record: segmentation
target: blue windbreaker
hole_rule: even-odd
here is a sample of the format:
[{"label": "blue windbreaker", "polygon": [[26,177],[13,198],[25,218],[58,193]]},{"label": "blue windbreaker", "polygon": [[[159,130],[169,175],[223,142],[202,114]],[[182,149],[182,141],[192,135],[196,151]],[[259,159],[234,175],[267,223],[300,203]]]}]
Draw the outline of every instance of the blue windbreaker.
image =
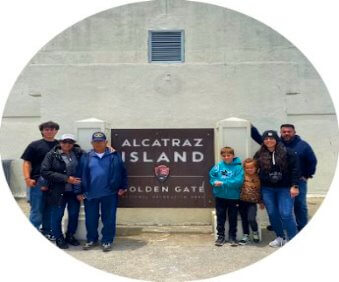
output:
[{"label": "blue windbreaker", "polygon": [[[240,199],[240,193],[244,180],[244,171],[241,162],[240,158],[237,157],[233,159],[232,163],[228,164],[223,161],[221,161],[212,168],[209,173],[210,179],[210,183],[213,187],[213,193],[215,197],[229,199]],[[218,187],[214,186],[215,181],[219,181],[223,182],[223,185]]]}]

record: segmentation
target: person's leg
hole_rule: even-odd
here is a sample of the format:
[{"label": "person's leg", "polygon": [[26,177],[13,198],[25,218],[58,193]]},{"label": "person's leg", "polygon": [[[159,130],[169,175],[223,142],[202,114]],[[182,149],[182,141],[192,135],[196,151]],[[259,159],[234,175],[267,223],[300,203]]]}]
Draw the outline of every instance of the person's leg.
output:
[{"label": "person's leg", "polygon": [[279,188],[278,191],[278,202],[279,212],[283,225],[287,232],[288,238],[290,241],[297,233],[297,229],[295,220],[293,212],[294,203],[294,199],[291,197],[289,188]]},{"label": "person's leg", "polygon": [[29,198],[30,206],[30,213],[29,218],[30,222],[34,225],[35,228],[39,229],[42,222],[42,206],[43,202],[42,197],[42,192],[39,185],[30,188],[30,194],[29,192],[30,200]]},{"label": "person's leg", "polygon": [[78,224],[79,213],[80,209],[80,203],[77,199],[74,193],[70,192],[69,193],[65,193],[67,201],[68,219],[68,225],[66,235],[68,237],[72,237],[76,232]]},{"label": "person's leg", "polygon": [[249,225],[250,225],[253,232],[258,232],[258,225],[256,220],[257,212],[257,204],[253,203],[249,203],[248,206],[248,219]]},{"label": "person's leg", "polygon": [[249,235],[249,229],[248,212],[248,206],[247,202],[241,201],[239,201],[239,211],[241,219],[242,224],[243,234],[245,234]]},{"label": "person's leg", "polygon": [[308,221],[308,216],[307,197],[306,199],[307,193],[307,182],[303,180],[300,180],[299,185],[299,195],[295,198],[294,207],[294,211],[296,219],[297,225],[297,227],[299,231],[303,229],[306,225]]},{"label": "person's leg", "polygon": [[51,226],[51,206],[48,202],[47,198],[47,194],[46,192],[42,192],[42,229],[43,233],[49,235],[52,233]]},{"label": "person's leg", "polygon": [[227,200],[228,204],[228,210],[229,228],[229,237],[231,241],[236,241],[237,230],[237,226],[238,208],[238,200]]},{"label": "person's leg", "polygon": [[271,224],[274,232],[275,232],[276,236],[279,237],[283,238],[285,237],[283,229],[282,222],[280,217],[278,203],[276,194],[277,190],[276,189],[278,188],[262,187],[261,192],[262,190],[262,195],[263,199],[269,218]]},{"label": "person's leg", "polygon": [[225,230],[226,214],[226,210],[225,199],[220,198],[216,197],[215,200],[216,207],[217,221],[217,235],[223,237],[225,237]]},{"label": "person's leg", "polygon": [[61,201],[61,203],[57,205],[52,205],[51,208],[51,224],[52,234],[57,240],[62,237],[63,237],[62,228],[62,219],[64,214],[65,206],[66,208],[66,203],[63,201]]},{"label": "person's leg", "polygon": [[98,240],[98,232],[99,212],[99,200],[97,199],[93,199],[89,200],[85,199],[84,201],[85,213],[85,218],[87,234],[87,242],[97,242]]},{"label": "person's leg", "polygon": [[102,197],[101,200],[101,217],[103,225],[103,227],[101,231],[102,235],[102,239],[101,240],[102,244],[108,243],[112,243],[115,236],[116,224],[116,219],[117,199],[118,199],[117,195],[109,195],[111,196]]}]

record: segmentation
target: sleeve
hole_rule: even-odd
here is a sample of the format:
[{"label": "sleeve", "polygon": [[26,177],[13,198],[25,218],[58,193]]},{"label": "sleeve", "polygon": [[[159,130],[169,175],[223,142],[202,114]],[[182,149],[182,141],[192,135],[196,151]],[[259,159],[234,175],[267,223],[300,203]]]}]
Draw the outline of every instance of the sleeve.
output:
[{"label": "sleeve", "polygon": [[309,144],[306,143],[306,160],[307,164],[306,166],[307,170],[307,174],[306,177],[308,178],[312,178],[316,171],[317,159],[314,152]]},{"label": "sleeve", "polygon": [[288,150],[288,165],[291,177],[292,186],[294,185],[298,185],[300,177],[300,170],[299,161],[297,155],[292,151]]},{"label": "sleeve", "polygon": [[121,181],[119,189],[127,189],[128,187],[128,183],[127,172],[124,162],[123,162],[120,154],[118,154],[118,158],[121,168]]},{"label": "sleeve", "polygon": [[34,147],[33,143],[32,143],[28,145],[22,155],[21,158],[22,159],[26,161],[32,162],[34,158],[35,152],[36,151]]},{"label": "sleeve", "polygon": [[209,173],[209,179],[210,185],[214,186],[215,181],[218,181],[218,172],[219,170],[218,165],[216,165],[212,167]]},{"label": "sleeve", "polygon": [[85,182],[83,175],[84,175],[83,170],[84,172],[85,162],[86,154],[87,153],[83,152],[81,157],[80,158],[76,171],[76,175],[75,176],[81,179],[81,182],[82,183],[73,185],[73,190],[74,194],[78,195],[83,193],[83,188],[82,190],[83,184],[84,180]]},{"label": "sleeve", "polygon": [[228,188],[233,189],[238,189],[243,186],[244,180],[244,171],[241,165],[239,165],[235,171],[234,177],[228,178],[224,181],[224,185]]},{"label": "sleeve", "polygon": [[41,174],[46,180],[50,182],[61,183],[66,183],[68,178],[69,177],[65,174],[60,173],[52,171],[52,163],[53,159],[52,152],[48,152],[50,153],[47,153],[41,165]]},{"label": "sleeve", "polygon": [[252,125],[251,126],[251,138],[255,141],[260,145],[263,143],[262,137],[257,128]]}]

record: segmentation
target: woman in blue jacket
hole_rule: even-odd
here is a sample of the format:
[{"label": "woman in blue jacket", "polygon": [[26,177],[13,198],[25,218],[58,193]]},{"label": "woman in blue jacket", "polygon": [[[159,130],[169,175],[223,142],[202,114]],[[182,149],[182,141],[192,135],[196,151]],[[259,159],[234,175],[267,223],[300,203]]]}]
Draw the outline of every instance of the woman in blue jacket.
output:
[{"label": "woman in blue jacket", "polygon": [[234,155],[234,150],[230,147],[223,147],[220,152],[222,160],[210,170],[209,177],[210,175],[210,183],[213,187],[213,194],[215,197],[217,220],[217,233],[218,237],[215,243],[216,246],[222,246],[225,242],[225,230],[226,214],[228,214],[229,222],[229,239],[232,247],[238,245],[236,240],[237,226],[238,203],[239,201],[241,188],[244,180],[244,173],[240,159]]}]

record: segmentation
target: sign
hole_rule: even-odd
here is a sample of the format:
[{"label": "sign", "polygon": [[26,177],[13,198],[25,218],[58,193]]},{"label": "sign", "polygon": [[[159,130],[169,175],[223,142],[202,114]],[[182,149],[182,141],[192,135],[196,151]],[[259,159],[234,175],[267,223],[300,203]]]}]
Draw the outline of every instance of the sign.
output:
[{"label": "sign", "polygon": [[214,129],[112,129],[112,146],[121,153],[127,169],[129,186],[127,195],[119,201],[119,207],[147,207],[166,208],[170,207],[191,208],[206,208],[214,206],[213,198],[208,176],[209,171],[214,164]]}]

